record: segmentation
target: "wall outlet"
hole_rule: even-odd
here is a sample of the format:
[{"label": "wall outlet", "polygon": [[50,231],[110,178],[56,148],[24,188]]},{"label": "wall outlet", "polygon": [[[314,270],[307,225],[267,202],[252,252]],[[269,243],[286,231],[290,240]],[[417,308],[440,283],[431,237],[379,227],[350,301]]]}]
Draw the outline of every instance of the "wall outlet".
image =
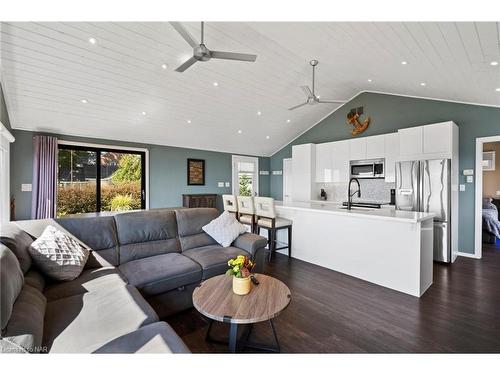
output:
[{"label": "wall outlet", "polygon": [[473,176],[474,174],[474,170],[472,169],[464,169],[463,171],[463,175],[466,176]]},{"label": "wall outlet", "polygon": [[225,187],[230,187],[230,182],[225,182]]},{"label": "wall outlet", "polygon": [[224,187],[224,182],[218,182],[218,187]]},{"label": "wall outlet", "polygon": [[467,183],[473,183],[473,176],[471,175],[467,175],[466,178]]},{"label": "wall outlet", "polygon": [[459,186],[459,190],[462,192],[465,191],[465,184],[460,184]]},{"label": "wall outlet", "polygon": [[28,183],[29,184],[22,184],[21,187],[21,191],[24,192],[31,192],[32,190],[32,184]]}]

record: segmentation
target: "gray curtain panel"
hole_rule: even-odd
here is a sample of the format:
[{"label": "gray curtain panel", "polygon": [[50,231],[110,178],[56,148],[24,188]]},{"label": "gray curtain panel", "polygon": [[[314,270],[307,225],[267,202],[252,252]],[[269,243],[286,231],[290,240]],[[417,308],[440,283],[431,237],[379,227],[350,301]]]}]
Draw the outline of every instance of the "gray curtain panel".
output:
[{"label": "gray curtain panel", "polygon": [[57,178],[57,174],[58,164],[57,159],[58,147],[57,138],[52,136],[39,136],[33,137],[34,149],[33,174],[32,189],[32,206],[31,219],[55,218]]}]

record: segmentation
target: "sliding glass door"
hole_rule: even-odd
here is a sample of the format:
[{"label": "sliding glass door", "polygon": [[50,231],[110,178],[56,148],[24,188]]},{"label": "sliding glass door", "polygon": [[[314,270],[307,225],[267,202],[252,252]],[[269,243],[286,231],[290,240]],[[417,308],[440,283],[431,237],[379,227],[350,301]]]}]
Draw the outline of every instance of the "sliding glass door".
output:
[{"label": "sliding glass door", "polygon": [[145,208],[145,152],[63,145],[59,145],[59,161],[57,207],[57,217],[76,214],[109,211],[125,211]]}]

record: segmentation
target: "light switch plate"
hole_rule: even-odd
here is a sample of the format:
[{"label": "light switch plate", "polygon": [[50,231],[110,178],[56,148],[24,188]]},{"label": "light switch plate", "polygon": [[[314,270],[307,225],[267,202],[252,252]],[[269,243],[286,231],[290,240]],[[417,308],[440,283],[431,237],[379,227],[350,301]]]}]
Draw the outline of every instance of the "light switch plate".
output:
[{"label": "light switch plate", "polygon": [[459,186],[459,190],[463,192],[464,190],[465,192],[465,184],[460,184]]},{"label": "light switch plate", "polygon": [[473,183],[473,176],[471,175],[467,175],[466,179],[467,183]]},{"label": "light switch plate", "polygon": [[225,187],[230,187],[230,182],[225,182]]},{"label": "light switch plate", "polygon": [[463,175],[466,176],[473,176],[474,174],[474,170],[472,169],[464,169],[463,171]]},{"label": "light switch plate", "polygon": [[282,175],[282,170],[276,170],[272,171],[272,174],[275,175]]},{"label": "light switch plate", "polygon": [[260,173],[258,174],[263,175],[269,175],[269,171],[265,170],[262,170],[258,172]]},{"label": "light switch plate", "polygon": [[499,196],[500,196],[500,190],[498,191],[496,191],[496,195]]},{"label": "light switch plate", "polygon": [[21,187],[21,191],[24,192],[31,192],[32,190],[32,184],[26,183],[28,184],[22,184]]},{"label": "light switch plate", "polygon": [[224,182],[218,182],[218,187],[224,187]]}]

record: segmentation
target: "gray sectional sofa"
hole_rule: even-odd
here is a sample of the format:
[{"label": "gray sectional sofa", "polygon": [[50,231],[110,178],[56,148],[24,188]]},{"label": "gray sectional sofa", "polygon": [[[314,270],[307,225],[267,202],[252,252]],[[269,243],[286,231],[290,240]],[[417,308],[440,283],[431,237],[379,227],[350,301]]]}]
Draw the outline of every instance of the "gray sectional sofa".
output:
[{"label": "gray sectional sofa", "polygon": [[[20,221],[2,225],[0,250],[1,300],[1,327],[0,352],[98,353],[133,353],[140,352],[185,353],[190,351],[168,324],[159,320],[192,306],[192,291],[202,280],[226,272],[228,259],[240,254],[251,256],[261,269],[267,239],[248,232],[239,236],[229,248],[221,247],[200,228],[218,216],[218,210],[200,208],[196,209],[159,209],[116,214],[112,216],[66,218],[61,219]],[[55,282],[44,277],[32,263],[27,248],[43,231],[48,224],[54,225],[70,234],[92,250],[83,272],[77,279],[65,282]]]}]

